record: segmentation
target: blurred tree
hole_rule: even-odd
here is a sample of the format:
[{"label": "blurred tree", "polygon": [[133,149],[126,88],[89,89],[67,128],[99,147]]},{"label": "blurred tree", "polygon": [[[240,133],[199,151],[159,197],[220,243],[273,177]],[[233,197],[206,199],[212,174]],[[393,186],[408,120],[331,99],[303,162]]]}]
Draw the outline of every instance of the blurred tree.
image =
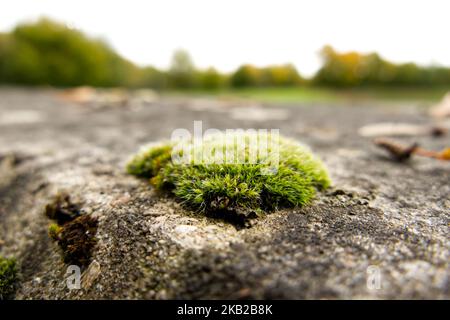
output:
[{"label": "blurred tree", "polygon": [[178,88],[182,89],[191,88],[195,86],[197,81],[196,76],[195,68],[191,58],[188,52],[184,50],[178,50],[173,54],[171,65],[168,74],[169,83],[170,87],[174,88]]},{"label": "blurred tree", "polygon": [[356,52],[338,53],[330,46],[325,46],[321,52],[323,64],[313,79],[316,84],[327,85],[339,87],[349,87],[375,85],[415,86],[428,85],[439,85],[450,84],[450,69],[446,68],[430,67],[420,67],[413,63],[394,64],[381,58],[378,54],[374,53],[364,55]]},{"label": "blurred tree", "polygon": [[426,80],[426,84],[450,84],[450,69],[438,66],[433,66],[428,69],[429,72],[425,75]]},{"label": "blurred tree", "polygon": [[4,35],[0,41],[0,81],[3,82],[11,83],[34,84],[42,82],[45,77],[44,70],[41,68],[38,54],[31,45],[23,42],[16,42],[13,37],[9,35]]},{"label": "blurred tree", "polygon": [[236,70],[231,76],[230,82],[233,87],[245,87],[256,86],[260,85],[261,74],[260,70],[255,67],[251,65],[243,65]]},{"label": "blurred tree", "polygon": [[226,82],[225,76],[221,74],[215,69],[211,67],[204,71],[200,71],[198,72],[200,80],[200,86],[204,89],[210,90],[213,89],[217,89],[222,87],[225,86]]},{"label": "blurred tree", "polygon": [[139,83],[140,88],[141,87],[148,87],[159,90],[166,89],[168,85],[168,77],[166,73],[157,69],[153,67],[146,67],[141,69],[141,75]]},{"label": "blurred tree", "polygon": [[259,82],[263,85],[268,86],[293,86],[301,84],[303,80],[299,74],[294,66],[290,64],[286,64],[288,65],[271,66],[261,69],[261,78]]},{"label": "blurred tree", "polygon": [[114,52],[107,44],[102,41],[88,38],[81,32],[67,28],[64,24],[60,24],[47,19],[42,19],[35,23],[18,25],[11,33],[8,40],[3,42],[0,49],[1,81],[24,84],[64,86],[86,85],[101,86],[109,86],[128,85],[136,71],[136,67],[131,62],[127,61]]},{"label": "blurred tree", "polygon": [[338,86],[353,86],[361,84],[361,78],[368,72],[367,68],[362,61],[362,56],[355,52],[351,52],[343,54],[338,53],[330,46],[325,46],[320,53],[323,61],[323,65],[315,76],[316,82],[323,84]]},{"label": "blurred tree", "polygon": [[[196,70],[191,58],[185,50],[179,50],[174,53],[169,71],[162,71],[152,67],[141,68],[120,56],[102,40],[91,38],[80,32],[48,19],[41,19],[34,23],[19,24],[11,33],[0,33],[0,83],[31,85],[75,86],[81,85],[104,86],[115,86],[187,89],[194,88],[215,89],[230,85],[237,88],[244,87],[294,86],[306,83],[292,64],[278,65],[259,68],[249,64],[243,65],[230,75],[222,74],[213,68],[205,70]],[[356,52],[338,53],[330,46],[325,46],[320,52],[323,62],[322,66],[313,78],[313,84],[341,87],[376,86],[384,85],[411,86],[450,85],[450,69],[438,66],[421,67],[413,63],[395,64],[383,59],[377,53],[363,54]]]}]

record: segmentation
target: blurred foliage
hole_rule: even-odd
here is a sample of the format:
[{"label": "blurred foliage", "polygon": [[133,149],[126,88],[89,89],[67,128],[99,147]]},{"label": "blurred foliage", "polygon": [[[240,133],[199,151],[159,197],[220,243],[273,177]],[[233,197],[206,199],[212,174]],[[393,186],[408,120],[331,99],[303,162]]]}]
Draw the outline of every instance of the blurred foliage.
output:
[{"label": "blurred foliage", "polygon": [[305,82],[303,78],[298,73],[293,65],[288,64],[286,65],[271,66],[263,68],[258,68],[251,65],[244,65],[238,68],[238,70],[232,74],[230,82],[232,86],[237,88],[244,87],[251,87],[255,86],[266,87],[293,86],[301,84]]},{"label": "blurred foliage", "polygon": [[68,28],[64,25],[53,22],[47,19],[41,19],[37,23],[19,25],[9,34],[2,35],[0,42],[0,82],[34,85],[74,86],[78,85],[109,86],[130,85],[134,82],[138,81],[139,69],[130,62],[124,59],[114,52],[107,44],[100,40],[90,39],[80,32]]},{"label": "blurred foliage", "polygon": [[230,74],[224,74],[211,67],[207,69],[197,69],[188,53],[181,49],[174,53],[169,70],[160,70],[150,66],[139,67],[119,55],[102,40],[91,38],[79,31],[69,28],[65,25],[44,18],[34,23],[27,23],[19,25],[9,33],[0,33],[0,83],[26,85],[74,86],[87,85],[105,87],[123,86],[128,87],[147,87],[160,90],[167,89],[191,89],[211,90],[231,88],[268,88],[295,87],[306,84],[322,86],[355,88],[367,86],[392,86],[396,87],[441,86],[450,84],[450,69],[436,66],[422,67],[413,63],[395,64],[383,59],[377,53],[361,54],[356,52],[338,53],[330,46],[324,47],[321,52],[323,64],[311,81],[301,77],[294,66],[290,64],[258,67],[246,63]]},{"label": "blurred foliage", "polygon": [[263,79],[263,84],[266,86],[294,86],[305,82],[303,78],[301,78],[295,67],[290,64],[285,65],[277,66],[272,66],[262,69]]},{"label": "blurred foliage", "polygon": [[203,71],[198,71],[199,83],[201,88],[209,90],[219,89],[225,87],[227,84],[227,80],[228,82],[227,76],[220,73],[215,69],[211,67]]},{"label": "blurred foliage", "polygon": [[142,68],[140,72],[140,77],[137,86],[142,87],[147,87],[155,89],[160,90],[164,89],[168,87],[168,78],[167,73],[150,66],[148,67]]},{"label": "blurred foliage", "polygon": [[195,67],[192,60],[190,56],[186,51],[182,50],[178,50],[173,54],[171,65],[168,74],[169,86],[172,88],[178,88],[183,89],[192,88],[197,85],[197,79],[196,74]]},{"label": "blurred foliage", "polygon": [[230,82],[233,87],[243,87],[258,86],[259,84],[259,79],[261,79],[261,74],[260,70],[255,67],[251,65],[244,65],[240,67],[232,74],[230,81]]},{"label": "blurred foliage", "polygon": [[398,64],[394,64],[381,58],[378,54],[374,53],[364,55],[356,52],[339,53],[329,46],[322,48],[321,55],[324,64],[314,77],[314,83],[322,85],[328,85],[338,87],[351,87],[381,85],[392,86],[414,86],[441,85],[450,84],[450,69],[436,66],[428,67],[421,67],[413,63]]}]

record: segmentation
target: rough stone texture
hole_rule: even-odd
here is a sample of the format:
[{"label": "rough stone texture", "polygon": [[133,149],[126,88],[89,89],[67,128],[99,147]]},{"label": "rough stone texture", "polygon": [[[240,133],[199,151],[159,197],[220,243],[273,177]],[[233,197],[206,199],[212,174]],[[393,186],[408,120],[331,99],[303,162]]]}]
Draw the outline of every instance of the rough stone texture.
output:
[{"label": "rough stone texture", "polygon": [[[431,122],[423,107],[394,105],[376,106],[360,102],[350,106],[336,105],[264,106],[244,102],[164,98],[152,103],[131,103],[125,106],[96,108],[71,104],[57,99],[50,90],[34,91],[8,88],[0,90],[0,255],[17,257],[21,267],[21,279],[16,299],[76,299],[259,298],[394,298],[428,298],[449,299],[449,266],[450,164],[431,159],[415,158],[404,165],[390,161],[365,138],[358,136],[357,131],[363,125],[384,121],[423,124]],[[124,163],[144,143],[168,138],[175,128],[193,129],[193,120],[203,120],[204,128],[280,128],[282,134],[296,138],[309,145],[321,156],[328,167],[334,182],[334,189],[320,195],[309,207],[278,211],[259,220],[250,228],[240,229],[226,222],[197,215],[184,209],[170,197],[155,193],[148,184],[124,173]],[[43,208],[58,191],[65,191],[82,206],[83,214],[92,214],[99,219],[98,240],[91,266],[84,271],[81,290],[69,290],[66,285],[66,266],[62,261],[58,246],[46,235],[50,222],[42,213]],[[403,138],[404,142],[417,141],[423,146],[437,150],[450,145],[449,137],[420,137]],[[381,288],[377,289],[367,285],[373,268],[380,274]]]}]

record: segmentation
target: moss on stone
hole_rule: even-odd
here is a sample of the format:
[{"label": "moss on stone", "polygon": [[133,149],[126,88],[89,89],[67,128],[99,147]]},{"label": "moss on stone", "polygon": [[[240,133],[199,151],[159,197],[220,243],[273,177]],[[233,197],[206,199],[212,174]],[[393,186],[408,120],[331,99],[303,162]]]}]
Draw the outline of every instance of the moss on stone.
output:
[{"label": "moss on stone", "polygon": [[81,215],[81,205],[71,202],[69,194],[63,193],[58,193],[51,202],[46,205],[44,212],[47,217],[55,222],[50,225],[48,229],[49,237],[56,241],[62,252],[62,256],[65,263],[77,265],[83,267],[89,265],[91,258],[93,249],[97,241],[95,237],[97,230],[97,220],[89,215]]},{"label": "moss on stone", "polygon": [[[211,157],[203,157],[201,162],[195,161],[195,154],[199,149],[194,149],[194,141],[185,141],[182,149],[174,143],[159,144],[144,150],[135,156],[127,165],[127,171],[135,176],[150,178],[150,182],[159,190],[168,190],[172,193],[187,206],[201,212],[251,212],[259,214],[282,207],[302,206],[309,203],[314,196],[317,190],[326,188],[331,184],[326,170],[321,161],[312,154],[308,148],[290,139],[280,137],[276,150],[268,142],[268,153],[257,152],[256,161],[249,161],[251,154],[250,144],[255,138],[255,134],[240,133],[224,139],[224,135],[206,137],[200,147],[200,152],[207,150],[206,154]],[[240,163],[228,163],[225,158],[223,163],[211,163],[211,159],[219,149],[226,155],[225,150],[233,150],[235,159],[245,159]],[[180,163],[173,161],[172,154],[181,156],[187,151],[191,153],[189,163]],[[258,134],[256,139],[265,139],[270,142],[271,136]],[[278,151],[278,161],[274,164],[273,151]],[[236,141],[243,143],[245,147],[236,147]]]},{"label": "moss on stone", "polygon": [[0,300],[7,299],[11,297],[15,292],[18,275],[17,263],[15,259],[8,259],[0,256]]},{"label": "moss on stone", "polygon": [[63,228],[56,223],[52,223],[49,227],[48,229],[48,233],[50,237],[51,238],[56,241],[57,240],[58,240],[59,235],[62,229]]},{"label": "moss on stone", "polygon": [[65,223],[62,227],[55,224],[50,225],[49,230],[49,236],[57,242],[63,253],[63,259],[65,263],[82,266],[86,266],[90,264],[93,249],[97,242],[95,237],[98,223],[97,220],[88,215],[84,215],[76,218],[72,221]]}]

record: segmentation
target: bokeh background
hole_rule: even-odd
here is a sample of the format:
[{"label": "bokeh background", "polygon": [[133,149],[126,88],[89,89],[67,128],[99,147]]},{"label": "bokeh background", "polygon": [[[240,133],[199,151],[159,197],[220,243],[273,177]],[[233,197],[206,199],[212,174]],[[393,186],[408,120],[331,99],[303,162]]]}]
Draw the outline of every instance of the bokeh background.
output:
[{"label": "bokeh background", "polygon": [[261,100],[282,102],[286,101],[325,100],[357,97],[434,100],[440,99],[450,86],[450,47],[445,44],[448,21],[445,15],[448,8],[444,1],[419,1],[397,2],[381,1],[366,3],[358,1],[293,1],[229,1],[223,2],[197,1],[117,1],[107,4],[101,1],[39,1],[19,0],[5,4],[0,13],[0,83],[6,85],[70,87],[78,86],[148,88],[160,91],[249,97]]}]

